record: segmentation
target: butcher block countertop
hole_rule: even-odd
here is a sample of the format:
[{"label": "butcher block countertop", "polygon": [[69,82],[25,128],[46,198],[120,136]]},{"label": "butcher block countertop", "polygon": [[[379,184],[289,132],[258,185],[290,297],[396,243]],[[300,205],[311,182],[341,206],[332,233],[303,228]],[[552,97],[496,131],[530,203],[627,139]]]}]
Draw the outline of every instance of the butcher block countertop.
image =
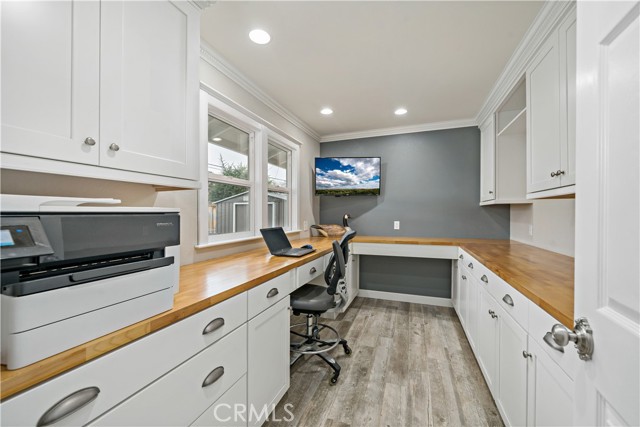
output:
[{"label": "butcher block countertop", "polygon": [[[0,399],[4,399],[136,340],[252,288],[277,276],[330,252],[332,239],[320,237],[312,237],[291,242],[295,248],[310,243],[317,251],[300,258],[276,257],[270,255],[266,249],[258,249],[181,267],[180,278],[180,291],[176,294],[173,309],[17,370],[8,371],[3,364],[0,374]],[[565,325],[572,326],[573,318],[573,258],[507,240],[426,238],[357,236],[353,242],[372,243],[433,245],[460,246],[488,268]]]}]

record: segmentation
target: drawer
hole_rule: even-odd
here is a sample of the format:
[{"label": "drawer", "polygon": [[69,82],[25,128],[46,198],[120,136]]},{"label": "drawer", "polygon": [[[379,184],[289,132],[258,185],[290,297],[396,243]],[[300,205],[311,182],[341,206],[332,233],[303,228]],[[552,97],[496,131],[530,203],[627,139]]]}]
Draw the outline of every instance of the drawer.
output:
[{"label": "drawer", "polygon": [[296,288],[300,287],[314,279],[324,274],[325,260],[326,256],[316,259],[296,268]]},{"label": "drawer", "polygon": [[238,381],[246,373],[247,363],[247,329],[246,324],[230,334],[125,401],[93,422],[93,426],[170,426],[189,425]]},{"label": "drawer", "polygon": [[[96,387],[101,391],[95,399],[60,422],[65,425],[83,425],[90,421],[149,384],[247,321],[247,294],[243,293],[107,354],[5,401],[0,406],[3,425],[19,426],[24,425],[36,425],[41,416],[60,400],[85,388]],[[214,319],[224,318],[224,324],[203,336],[203,329]],[[223,322],[218,321],[214,327]]]},{"label": "drawer", "polygon": [[498,277],[494,274],[490,272],[488,289],[490,293],[495,299],[502,309],[512,317],[523,329],[528,330],[528,314],[530,301],[523,295],[508,284],[502,279]]},{"label": "drawer", "polygon": [[486,285],[490,276],[490,275],[494,275],[491,271],[469,254],[464,253],[462,263],[468,271],[470,273],[474,275],[481,282]]},{"label": "drawer", "polygon": [[294,277],[295,271],[291,270],[248,291],[248,318],[250,319],[290,294],[295,288]]},{"label": "drawer", "polygon": [[[571,345],[557,348],[553,346],[545,340],[545,335],[550,332],[553,325],[562,323],[554,318],[534,303],[529,300],[529,327],[528,329],[530,337],[538,344],[555,363],[559,365],[564,372],[573,380],[577,367],[580,362],[575,348]],[[552,344],[553,342],[550,335],[548,339]]]},{"label": "drawer", "polygon": [[213,426],[220,427],[247,427],[247,422],[248,412],[246,404],[247,394],[247,380],[246,375],[244,375],[194,422],[190,427],[209,427]]}]

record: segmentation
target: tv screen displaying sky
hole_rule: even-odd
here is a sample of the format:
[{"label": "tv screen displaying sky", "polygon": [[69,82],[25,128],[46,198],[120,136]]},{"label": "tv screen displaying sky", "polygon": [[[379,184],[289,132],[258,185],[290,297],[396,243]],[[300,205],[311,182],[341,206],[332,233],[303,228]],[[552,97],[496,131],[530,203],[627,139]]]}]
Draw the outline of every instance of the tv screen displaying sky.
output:
[{"label": "tv screen displaying sky", "polygon": [[316,174],[315,186],[317,195],[380,195],[380,157],[363,158],[315,158],[315,176]]}]

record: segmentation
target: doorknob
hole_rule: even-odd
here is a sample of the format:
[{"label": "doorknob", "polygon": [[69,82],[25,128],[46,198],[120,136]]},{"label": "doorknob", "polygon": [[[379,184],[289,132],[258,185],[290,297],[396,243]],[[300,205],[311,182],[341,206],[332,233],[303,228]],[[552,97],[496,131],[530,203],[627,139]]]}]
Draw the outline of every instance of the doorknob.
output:
[{"label": "doorknob", "polygon": [[573,332],[563,325],[557,324],[552,327],[551,334],[554,342],[559,346],[564,347],[570,342],[574,342],[580,359],[586,361],[591,360],[592,357],[594,344],[592,330],[586,318],[580,318],[576,320]]}]

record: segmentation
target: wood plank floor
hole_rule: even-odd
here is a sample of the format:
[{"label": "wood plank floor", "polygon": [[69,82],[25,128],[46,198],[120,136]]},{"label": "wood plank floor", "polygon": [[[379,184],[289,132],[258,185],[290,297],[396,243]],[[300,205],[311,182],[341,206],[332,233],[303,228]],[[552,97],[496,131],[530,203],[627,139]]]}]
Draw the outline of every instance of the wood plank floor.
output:
[{"label": "wood plank floor", "polygon": [[[330,387],[329,381],[332,371],[320,358],[308,356],[297,361],[291,368],[291,386],[276,408],[266,426],[327,426],[503,426],[502,421],[454,310],[450,308],[379,300],[357,297],[348,311],[334,320],[321,320],[335,328],[348,340],[353,352],[352,356],[346,356],[340,346],[331,352],[343,369],[338,384]],[[291,317],[294,322],[304,321],[302,317]]]}]

